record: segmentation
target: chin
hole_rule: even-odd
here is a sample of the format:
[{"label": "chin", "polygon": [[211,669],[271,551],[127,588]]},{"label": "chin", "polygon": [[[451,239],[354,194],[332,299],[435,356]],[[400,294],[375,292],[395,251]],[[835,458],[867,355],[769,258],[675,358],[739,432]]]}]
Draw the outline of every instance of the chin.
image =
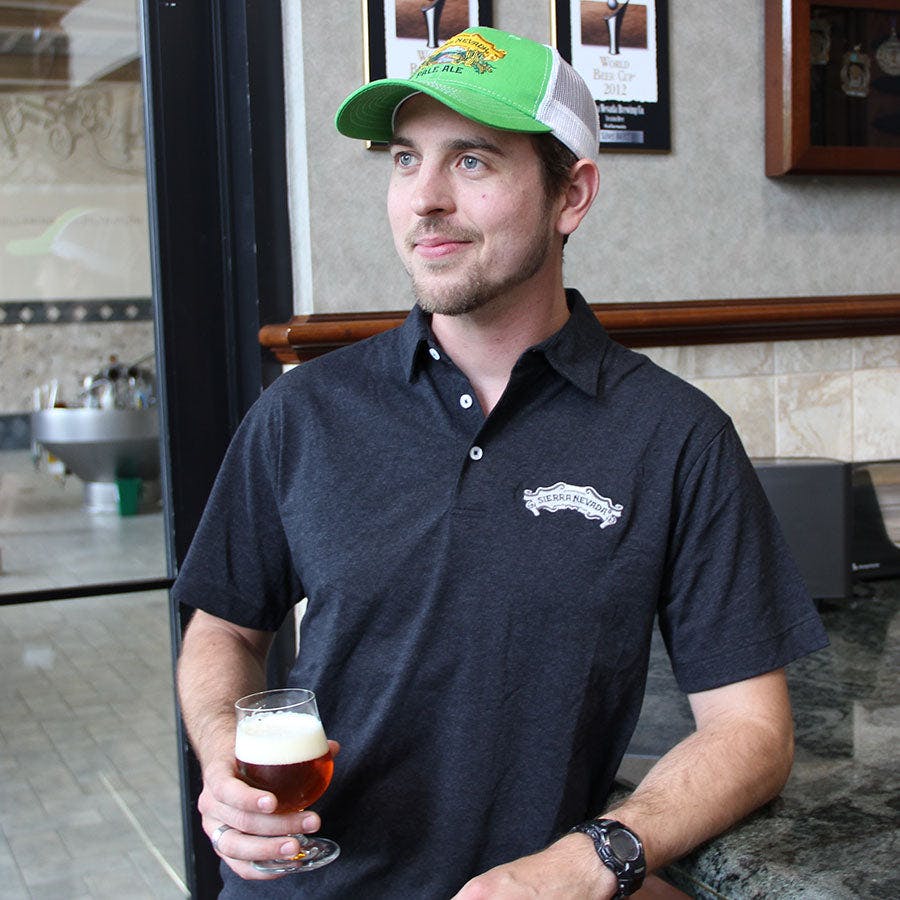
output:
[{"label": "chin", "polygon": [[456,316],[469,313],[485,305],[488,301],[477,296],[467,295],[460,296],[458,295],[437,297],[416,291],[416,301],[425,313],[452,316]]},{"label": "chin", "polygon": [[418,305],[427,313],[454,316],[466,314],[482,307],[491,300],[495,293],[480,278],[468,279],[465,284],[428,284],[413,278],[413,289]]}]

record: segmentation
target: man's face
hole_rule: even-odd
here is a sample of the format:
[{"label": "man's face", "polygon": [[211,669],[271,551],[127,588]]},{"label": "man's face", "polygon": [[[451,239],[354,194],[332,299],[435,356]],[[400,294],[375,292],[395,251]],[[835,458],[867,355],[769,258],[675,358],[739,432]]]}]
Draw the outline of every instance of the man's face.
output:
[{"label": "man's face", "polygon": [[388,210],[395,246],[412,279],[416,299],[425,311],[455,316],[481,308],[495,298],[523,286],[536,285],[558,264],[555,222],[556,199],[545,196],[539,161],[530,136],[487,128],[461,116],[426,95],[418,95],[405,102],[398,112],[391,150],[393,168],[388,195]]}]

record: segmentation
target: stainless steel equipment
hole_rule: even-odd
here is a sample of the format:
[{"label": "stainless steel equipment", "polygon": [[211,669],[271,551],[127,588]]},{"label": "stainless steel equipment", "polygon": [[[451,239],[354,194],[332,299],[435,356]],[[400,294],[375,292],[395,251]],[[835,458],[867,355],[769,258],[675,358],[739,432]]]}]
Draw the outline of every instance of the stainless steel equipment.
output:
[{"label": "stainless steel equipment", "polygon": [[37,410],[31,413],[32,438],[61,460],[69,470],[85,482],[85,507],[92,512],[118,510],[117,480],[128,478],[140,478],[143,482],[142,505],[146,507],[158,502],[160,469],[159,450],[159,409],[156,405],[141,409],[60,408]]}]

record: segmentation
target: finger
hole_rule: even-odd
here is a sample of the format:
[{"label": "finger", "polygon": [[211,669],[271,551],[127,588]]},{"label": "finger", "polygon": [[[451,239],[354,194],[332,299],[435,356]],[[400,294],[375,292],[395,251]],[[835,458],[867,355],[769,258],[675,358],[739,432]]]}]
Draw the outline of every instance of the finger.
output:
[{"label": "finger", "polygon": [[[213,846],[219,856],[237,862],[251,862],[255,860],[280,859],[290,859],[300,854],[300,843],[296,837],[284,834],[272,837],[268,837],[245,833],[233,828],[230,828],[219,834]],[[212,836],[217,836],[215,830]]]},{"label": "finger", "polygon": [[333,756],[337,756],[339,754],[341,747],[340,743],[337,741],[332,739],[328,739],[329,747]]},{"label": "finger", "polygon": [[[288,874],[262,870],[256,867],[254,861],[230,857],[220,851],[219,856],[229,867],[233,871],[243,880],[265,881],[280,878]],[[271,855],[267,846],[260,854],[259,859],[290,858],[286,853],[294,854],[294,848],[299,846],[296,841],[290,842],[283,837],[277,840],[276,845],[279,848],[275,855]],[[280,852],[282,848],[286,851],[283,857]]]},{"label": "finger", "polygon": [[[280,836],[316,832],[321,826],[320,817],[313,811],[280,814],[248,813],[228,807],[216,805],[213,811],[202,809],[204,830],[211,840],[216,830],[226,819],[228,825],[239,833],[267,838],[276,838]],[[220,848],[226,836],[231,832],[226,832],[218,841]]]},{"label": "finger", "polygon": [[224,821],[232,821],[225,810],[239,810],[246,813],[272,813],[278,804],[273,793],[253,788],[234,775],[227,775],[204,781],[203,789],[198,800],[198,806],[202,813],[217,817]]}]

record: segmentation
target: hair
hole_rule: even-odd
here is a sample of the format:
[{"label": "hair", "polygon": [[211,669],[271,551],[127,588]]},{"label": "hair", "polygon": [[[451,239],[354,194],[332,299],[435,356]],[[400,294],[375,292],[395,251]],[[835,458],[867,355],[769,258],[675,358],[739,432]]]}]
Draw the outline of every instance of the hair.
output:
[{"label": "hair", "polygon": [[[562,143],[551,133],[540,133],[532,135],[532,140],[541,168],[543,185],[546,199],[549,201],[563,193],[571,182],[571,169],[579,159],[574,152]],[[567,243],[569,235],[565,235],[563,239],[563,246]]]},{"label": "hair", "polygon": [[551,132],[531,135],[542,170],[542,176],[545,192],[548,197],[555,197],[564,191],[570,184],[571,170],[578,159],[575,153],[563,144]]}]

